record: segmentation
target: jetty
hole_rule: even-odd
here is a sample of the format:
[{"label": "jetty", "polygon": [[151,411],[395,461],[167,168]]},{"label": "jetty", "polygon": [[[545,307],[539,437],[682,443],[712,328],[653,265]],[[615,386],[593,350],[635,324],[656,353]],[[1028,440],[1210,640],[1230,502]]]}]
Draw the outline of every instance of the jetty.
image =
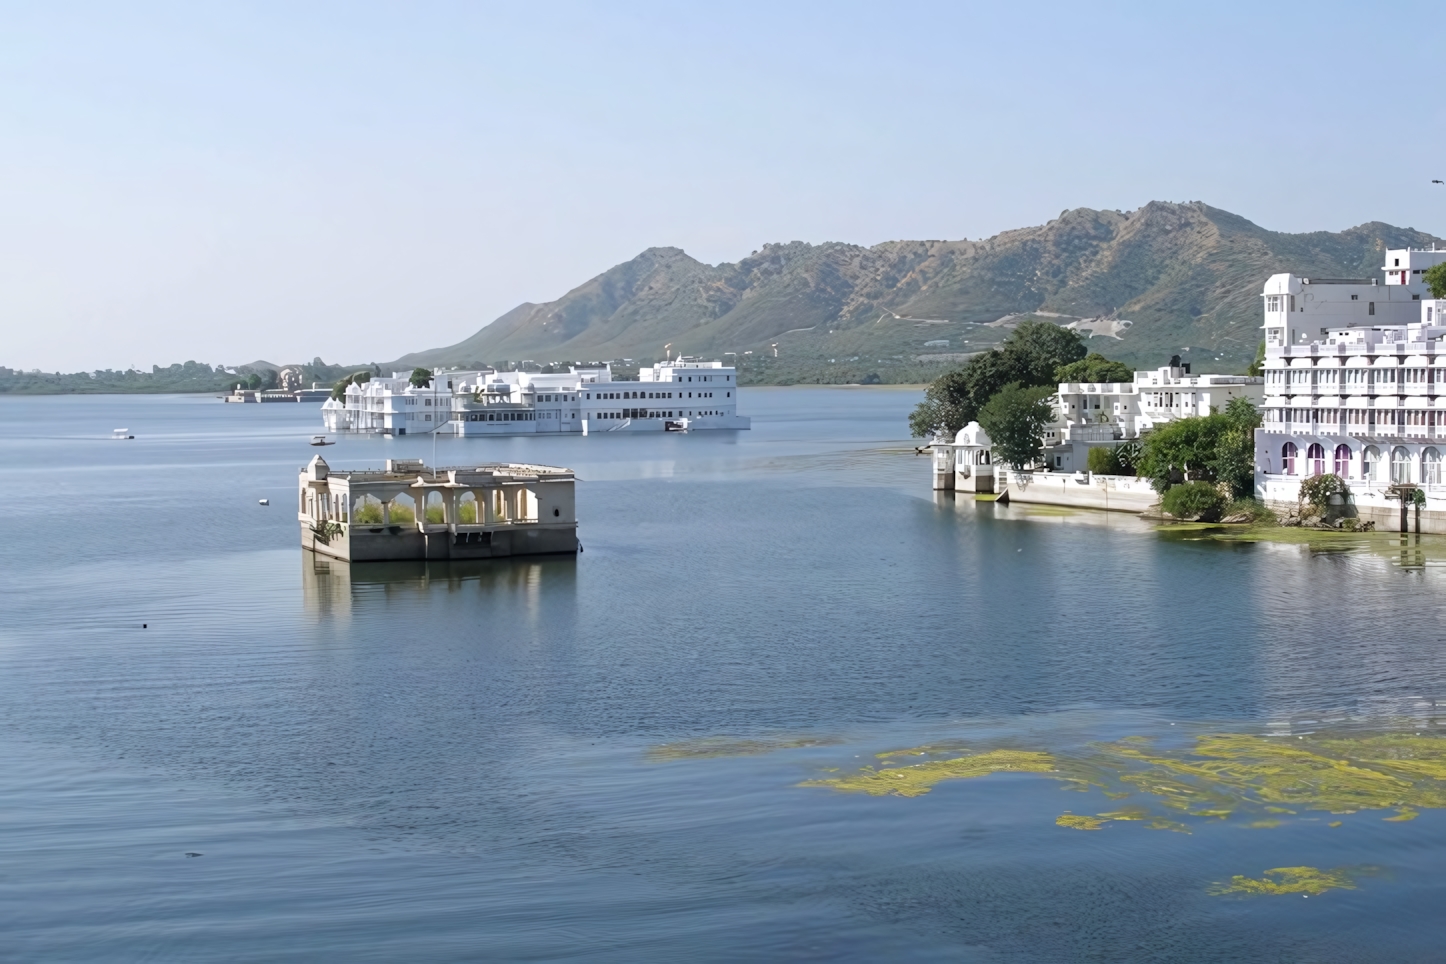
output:
[{"label": "jetty", "polygon": [[333,470],[319,454],[298,474],[298,516],[302,546],[316,553],[348,561],[439,560],[474,559],[578,552],[574,473],[567,468],[517,463],[502,463],[463,467],[428,468],[421,460],[391,459],[383,469]]}]

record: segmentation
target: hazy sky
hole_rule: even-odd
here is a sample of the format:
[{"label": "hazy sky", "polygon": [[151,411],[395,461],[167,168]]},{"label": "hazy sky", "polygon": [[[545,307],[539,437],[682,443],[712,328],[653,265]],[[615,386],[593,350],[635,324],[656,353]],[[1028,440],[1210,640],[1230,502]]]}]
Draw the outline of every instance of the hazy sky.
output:
[{"label": "hazy sky", "polygon": [[977,237],[1048,220],[1067,207],[1134,208],[1150,200],[1203,200],[1280,231],[1335,230],[1376,219],[1446,234],[1445,178],[1437,4],[723,3],[632,4],[296,3],[0,3],[0,366],[71,370],[197,360],[215,363],[382,360],[459,340],[522,301],[546,301],[651,245],[674,245],[707,262],[734,261],[767,242]]}]

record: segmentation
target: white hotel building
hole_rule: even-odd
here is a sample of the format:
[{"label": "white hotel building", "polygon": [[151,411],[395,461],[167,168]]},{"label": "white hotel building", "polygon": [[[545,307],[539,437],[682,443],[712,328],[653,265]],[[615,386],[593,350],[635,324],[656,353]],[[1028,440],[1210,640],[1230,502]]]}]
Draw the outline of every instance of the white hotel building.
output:
[{"label": "white hotel building", "polygon": [[1087,454],[1090,447],[1115,444],[1119,440],[1137,439],[1143,433],[1174,420],[1223,411],[1233,398],[1243,397],[1260,404],[1262,378],[1237,375],[1209,374],[1194,375],[1176,356],[1169,365],[1153,370],[1135,372],[1131,383],[1060,383],[1054,401],[1056,420],[1045,430],[1043,458],[1048,471],[1069,473],[1087,470]]},{"label": "white hotel building", "polygon": [[1264,426],[1256,432],[1256,491],[1267,502],[1296,504],[1301,479],[1332,472],[1347,480],[1362,518],[1375,518],[1393,527],[1400,504],[1391,488],[1395,484],[1417,485],[1426,491],[1426,519],[1446,521],[1446,481],[1441,464],[1446,445],[1446,332],[1441,313],[1446,302],[1432,300],[1419,275],[1446,258],[1446,250],[1387,250],[1384,285],[1372,280],[1305,279],[1288,273],[1271,276],[1262,291],[1266,340]]},{"label": "white hotel building", "polygon": [[614,381],[608,365],[553,374],[483,370],[435,372],[428,387],[412,386],[408,372],[347,386],[344,399],[329,399],[321,408],[328,432],[403,435],[437,433],[467,436],[497,436],[613,432],[636,432],[751,428],[751,419],[736,414],[738,390],[736,369],[722,364],[679,358],[640,370],[638,381]]}]

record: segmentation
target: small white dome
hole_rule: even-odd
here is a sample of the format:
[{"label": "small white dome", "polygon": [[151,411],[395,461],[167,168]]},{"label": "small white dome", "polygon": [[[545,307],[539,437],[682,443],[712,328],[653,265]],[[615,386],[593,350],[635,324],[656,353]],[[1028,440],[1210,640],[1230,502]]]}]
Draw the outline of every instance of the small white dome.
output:
[{"label": "small white dome", "polygon": [[992,447],[992,442],[977,421],[972,421],[957,432],[954,444],[988,449]]}]

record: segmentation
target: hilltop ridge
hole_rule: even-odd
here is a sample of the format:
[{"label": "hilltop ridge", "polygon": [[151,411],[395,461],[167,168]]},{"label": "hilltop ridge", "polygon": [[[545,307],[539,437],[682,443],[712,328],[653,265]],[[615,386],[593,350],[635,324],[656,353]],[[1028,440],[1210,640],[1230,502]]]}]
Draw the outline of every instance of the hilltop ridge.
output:
[{"label": "hilltop ridge", "polygon": [[842,365],[841,357],[864,367],[938,361],[995,344],[1013,322],[1033,315],[1093,331],[1095,349],[1140,366],[1188,350],[1202,370],[1236,370],[1251,361],[1259,340],[1258,288],[1269,275],[1284,270],[1306,275],[1379,277],[1385,248],[1439,244],[1442,238],[1374,221],[1338,232],[1291,234],[1269,231],[1238,215],[1204,204],[1153,201],[1133,211],[1070,209],[1043,225],[1010,230],[981,241],[901,240],[866,247],[841,242],[769,244],[735,263],[707,265],[675,247],[653,247],[589,280],[550,303],[523,303],[458,344],[405,355],[392,366],[630,358],[661,358],[666,344],[675,352],[713,356],[725,352],[768,354]]}]

